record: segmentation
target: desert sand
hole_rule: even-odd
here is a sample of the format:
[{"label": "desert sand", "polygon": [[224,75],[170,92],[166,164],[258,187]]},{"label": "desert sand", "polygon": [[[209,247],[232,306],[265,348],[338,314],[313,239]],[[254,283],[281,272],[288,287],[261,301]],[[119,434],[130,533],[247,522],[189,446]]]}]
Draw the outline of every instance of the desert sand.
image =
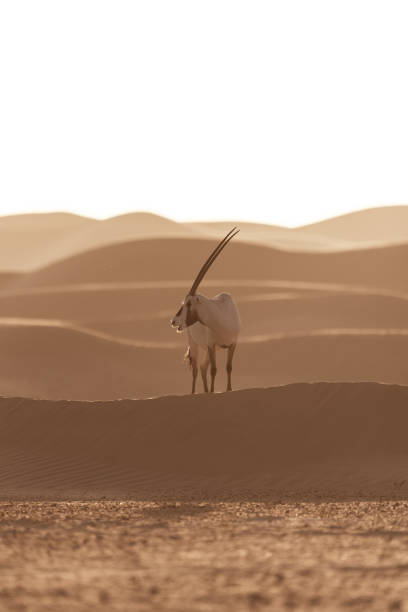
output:
[{"label": "desert sand", "polygon": [[349,244],[355,241],[361,244],[373,242],[388,244],[392,242],[406,242],[408,237],[406,231],[408,219],[408,206],[397,206],[379,207],[361,210],[297,228],[295,232],[323,235],[329,238],[339,239],[347,241]]},{"label": "desert sand", "polygon": [[1,609],[54,610],[229,610],[403,610],[407,596],[406,575],[407,501],[406,442],[408,388],[374,383],[316,383],[217,394],[108,402],[39,401],[19,398],[0,399],[1,437],[0,563],[3,569],[0,593]]},{"label": "desert sand", "polygon": [[217,394],[190,396],[190,373],[183,359],[187,338],[171,329],[169,323],[208,252],[233,223],[180,224],[145,212],[101,221],[71,215],[26,215],[0,218],[0,453],[1,563],[0,610],[253,610],[306,609],[407,610],[406,557],[408,354],[407,206],[368,210],[296,229],[242,223],[240,238],[229,245],[203,282],[201,292],[210,296],[226,290],[235,295],[244,325],[234,361],[232,393],[225,393],[225,351],[218,351]]},{"label": "desert sand", "polygon": [[[379,207],[361,210],[307,225],[294,228],[289,228],[251,223],[232,223],[240,226],[250,242],[259,243],[288,250],[302,251],[315,250],[319,251],[344,250],[406,242],[408,238],[408,206],[395,206]],[[211,223],[196,223],[192,226],[218,237],[220,233],[228,231],[231,222],[213,222]]]},{"label": "desert sand", "polygon": [[121,400],[106,402],[50,401],[3,397],[0,401],[0,429],[2,456],[0,479],[2,495],[8,498],[15,496],[78,498],[112,497],[155,499],[161,496],[189,499],[206,497],[232,499],[237,496],[253,499],[283,496],[349,497],[353,495],[369,497],[401,495],[408,491],[406,475],[408,389],[402,386],[373,383],[300,383],[266,389],[249,389],[225,394],[163,397],[150,400]]},{"label": "desert sand", "polygon": [[15,215],[0,217],[0,239],[2,247],[0,254],[0,271],[31,271],[82,252],[113,244],[137,240],[189,238],[195,240],[200,238],[217,239],[237,224],[241,229],[241,242],[262,245],[288,251],[303,252],[324,252],[348,250],[404,243],[408,241],[408,206],[389,206],[363,210],[297,228],[291,228],[231,220],[220,222],[178,223],[155,214],[140,212],[122,215],[102,220],[92,219],[74,214],[54,213]]},{"label": "desert sand", "polygon": [[2,566],[2,583],[0,589],[0,604],[3,610],[29,610],[35,612],[46,610],[112,610],[121,612],[158,610],[184,612],[275,610],[368,610],[376,612],[404,610],[407,593],[406,572],[407,503],[403,501],[361,502],[307,502],[285,501],[219,502],[207,499],[200,502],[166,501],[159,502],[135,501],[0,502],[3,520],[0,524],[0,562]]}]

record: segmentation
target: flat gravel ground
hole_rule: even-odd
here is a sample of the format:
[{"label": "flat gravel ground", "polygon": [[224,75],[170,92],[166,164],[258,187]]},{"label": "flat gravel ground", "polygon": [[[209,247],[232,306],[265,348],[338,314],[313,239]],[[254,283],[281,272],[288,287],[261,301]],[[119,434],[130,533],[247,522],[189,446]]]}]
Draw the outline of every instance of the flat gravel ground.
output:
[{"label": "flat gravel ground", "polygon": [[0,507],[0,610],[25,610],[29,612],[93,610],[205,611],[278,610],[408,610],[408,502],[244,502],[168,502],[103,501],[83,502],[3,502]]}]

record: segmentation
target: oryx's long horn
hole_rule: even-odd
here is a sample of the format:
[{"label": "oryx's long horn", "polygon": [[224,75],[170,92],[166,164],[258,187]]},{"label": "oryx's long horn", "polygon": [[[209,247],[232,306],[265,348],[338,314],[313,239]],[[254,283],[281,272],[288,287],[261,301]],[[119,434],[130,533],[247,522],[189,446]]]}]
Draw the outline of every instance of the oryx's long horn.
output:
[{"label": "oryx's long horn", "polygon": [[234,227],[221,241],[213,251],[203,265],[198,274],[190,290],[189,295],[194,295],[199,285],[204,277],[206,273],[213,263],[218,256],[228,243],[240,230]]}]

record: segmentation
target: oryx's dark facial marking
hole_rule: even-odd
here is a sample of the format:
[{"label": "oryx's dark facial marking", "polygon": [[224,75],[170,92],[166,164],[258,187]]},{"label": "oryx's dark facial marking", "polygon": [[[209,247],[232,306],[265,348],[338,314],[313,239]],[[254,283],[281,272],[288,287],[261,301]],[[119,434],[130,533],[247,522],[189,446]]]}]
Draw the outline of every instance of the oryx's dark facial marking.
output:
[{"label": "oryx's dark facial marking", "polygon": [[198,316],[196,312],[192,309],[192,306],[190,302],[187,302],[186,307],[187,307],[186,326],[188,327],[192,325],[198,321]]},{"label": "oryx's dark facial marking", "polygon": [[181,313],[183,308],[183,304],[177,312],[175,316],[175,317],[180,316]]}]

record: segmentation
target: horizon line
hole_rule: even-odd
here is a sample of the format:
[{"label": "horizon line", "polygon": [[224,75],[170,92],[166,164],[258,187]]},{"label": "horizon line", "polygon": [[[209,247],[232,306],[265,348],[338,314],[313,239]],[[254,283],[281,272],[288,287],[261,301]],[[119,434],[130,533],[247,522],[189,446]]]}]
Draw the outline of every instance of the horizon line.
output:
[{"label": "horizon line", "polygon": [[68,215],[93,221],[105,221],[116,218],[132,215],[142,214],[149,215],[165,219],[180,225],[187,224],[224,223],[229,223],[261,225],[273,227],[277,227],[290,230],[295,229],[299,229],[332,220],[378,209],[397,208],[408,208],[408,204],[382,204],[367,207],[359,208],[343,213],[320,218],[314,221],[297,225],[285,225],[258,220],[247,220],[235,218],[212,219],[193,219],[177,220],[169,216],[148,210],[142,209],[136,209],[125,212],[121,212],[116,215],[110,215],[102,217],[96,217],[64,209],[48,210],[29,210],[25,212],[10,213],[4,215],[0,215],[0,219],[4,219],[14,217],[56,215]]}]

